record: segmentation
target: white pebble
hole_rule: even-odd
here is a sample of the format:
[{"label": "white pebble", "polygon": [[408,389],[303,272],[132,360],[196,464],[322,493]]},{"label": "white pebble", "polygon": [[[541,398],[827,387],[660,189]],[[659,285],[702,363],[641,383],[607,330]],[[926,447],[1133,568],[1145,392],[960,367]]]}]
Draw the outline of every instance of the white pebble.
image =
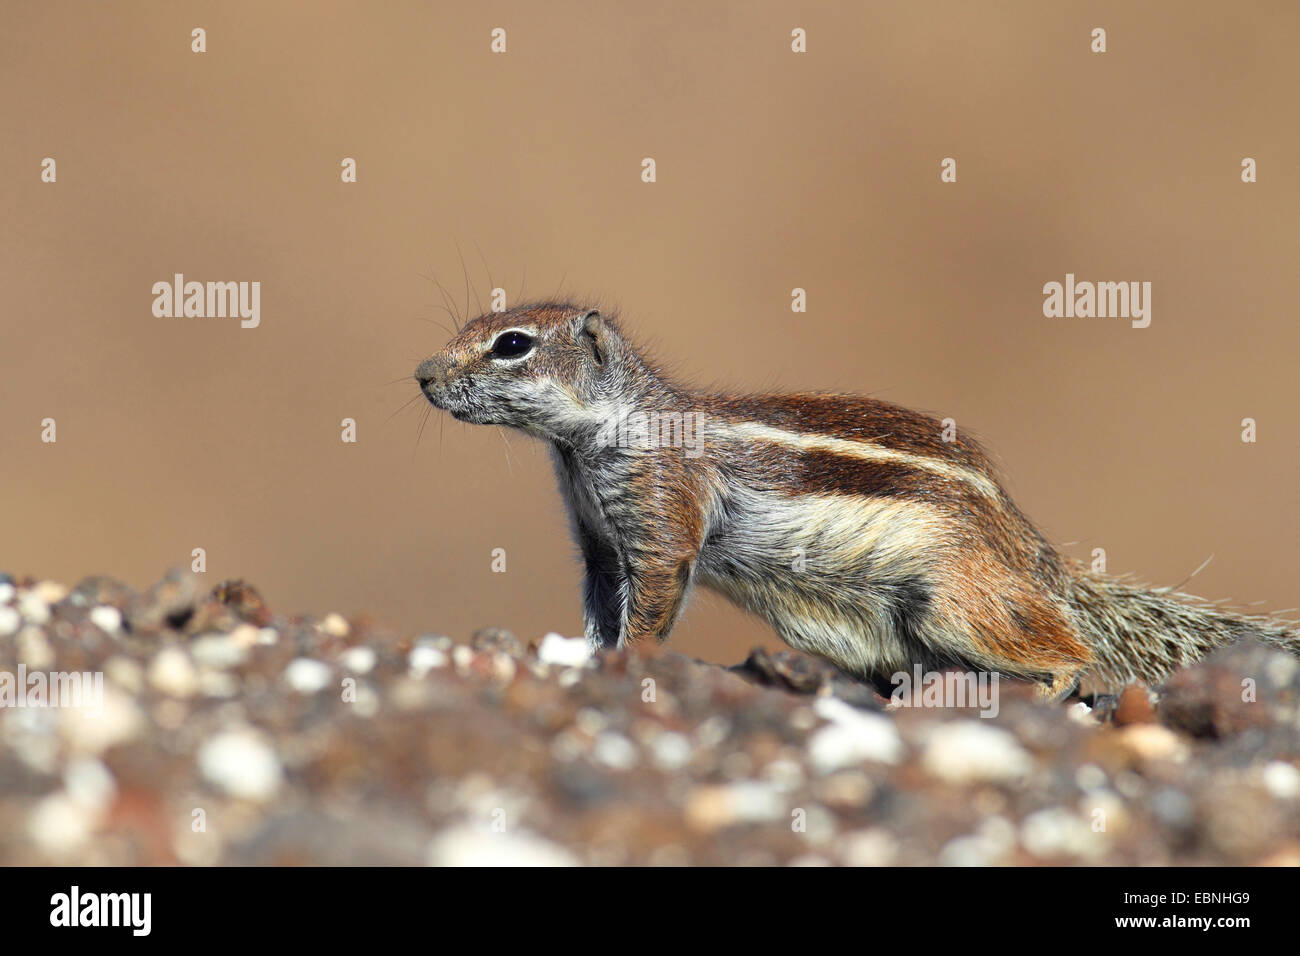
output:
[{"label": "white pebble", "polygon": [[17,632],[22,623],[22,616],[15,608],[5,605],[0,605],[0,637],[7,637]]},{"label": "white pebble", "polygon": [[284,672],[285,681],[297,692],[306,695],[317,693],[329,685],[331,678],[331,670],[327,664],[308,658],[297,658],[289,663]]},{"label": "white pebble", "polygon": [[62,856],[74,851],[87,842],[98,822],[98,815],[92,810],[80,804],[64,793],[60,792],[42,799],[33,809],[28,819],[28,831],[34,843],[45,852],[54,856]]},{"label": "white pebble", "polygon": [[418,645],[410,651],[408,658],[408,665],[412,673],[416,676],[423,676],[431,670],[446,667],[449,658],[445,652],[433,646],[427,645]]},{"label": "white pebble", "polygon": [[841,857],[845,865],[857,867],[880,867],[892,865],[898,853],[898,843],[891,834],[878,828],[849,832],[840,838]]},{"label": "white pebble", "polygon": [[608,723],[606,716],[598,709],[591,707],[586,707],[579,710],[574,716],[574,726],[580,731],[592,737],[604,730]]},{"label": "white pebble", "polygon": [[684,735],[674,732],[664,732],[655,737],[650,746],[656,766],[665,771],[676,771],[687,765],[691,759],[692,753],[690,740]]},{"label": "white pebble", "polygon": [[524,830],[496,832],[467,825],[462,825],[444,831],[431,841],[426,852],[426,860],[431,866],[446,867],[551,867],[580,865],[579,860],[567,849]]},{"label": "white pebble", "polygon": [[1263,780],[1266,788],[1273,797],[1280,799],[1293,799],[1300,795],[1300,770],[1291,764],[1276,760],[1267,764],[1263,770]]},{"label": "white pebble", "polygon": [[788,818],[790,812],[785,799],[772,784],[754,780],[748,780],[722,785],[697,787],[686,800],[685,814],[688,824],[699,830],[710,831],[738,824],[775,821]]},{"label": "white pebble", "polygon": [[41,625],[47,623],[51,618],[49,605],[36,591],[31,590],[20,593],[18,607],[24,619],[31,623]]},{"label": "white pebble", "polygon": [[1077,786],[1084,791],[1093,791],[1103,788],[1107,785],[1108,779],[1104,770],[1094,764],[1084,764],[1079,766],[1075,773],[1075,781]]},{"label": "white pebble", "polygon": [[195,661],[204,667],[222,670],[233,668],[247,660],[250,652],[246,645],[232,634],[205,634],[190,642],[189,651]]},{"label": "white pebble", "polygon": [[1174,732],[1163,725],[1151,723],[1127,725],[1120,730],[1120,739],[1137,755],[1146,760],[1167,760],[1175,762],[1183,762],[1190,752],[1187,744]]},{"label": "white pebble", "polygon": [[343,666],[354,673],[361,674],[367,673],[373,669],[377,662],[377,654],[371,647],[359,646],[348,649],[340,655],[340,661]]},{"label": "white pebble", "polygon": [[72,750],[81,753],[98,754],[135,738],[143,729],[144,719],[133,698],[113,684],[103,683],[100,707],[90,706],[73,707],[60,710],[60,731]]},{"label": "white pebble", "polygon": [[7,604],[13,600],[17,592],[15,586],[9,583],[5,582],[0,584],[0,604]]},{"label": "white pebble", "polygon": [[1071,856],[1092,855],[1104,849],[1104,833],[1094,832],[1088,824],[1067,809],[1055,807],[1035,812],[1023,821],[1020,828],[1020,839],[1026,850],[1038,857]]},{"label": "white pebble", "polygon": [[64,785],[69,797],[79,804],[90,809],[104,809],[110,804],[116,793],[116,785],[111,773],[103,763],[96,758],[82,756],[71,759],[64,772]]},{"label": "white pebble", "polygon": [[248,650],[261,643],[261,629],[249,623],[244,623],[239,625],[228,634],[228,639],[233,643]]},{"label": "white pebble", "polygon": [[1032,760],[1011,732],[973,720],[954,720],[933,730],[927,742],[922,764],[932,775],[953,783],[1006,780],[1025,775],[1032,767]]},{"label": "white pebble", "polygon": [[149,667],[148,678],[150,685],[160,691],[173,697],[184,698],[192,696],[198,687],[196,671],[188,655],[182,650],[176,647],[166,647],[159,651]]},{"label": "white pebble", "polygon": [[282,767],[275,753],[260,736],[250,730],[222,732],[205,743],[198,753],[198,766],[204,777],[232,796],[257,801],[267,800],[277,792],[283,781]]},{"label": "white pebble", "polygon": [[779,758],[772,761],[763,768],[762,774],[774,787],[783,792],[791,792],[798,788],[804,781],[804,772],[801,764],[791,759]]},{"label": "white pebble", "polygon": [[67,596],[69,589],[60,583],[46,580],[40,582],[33,588],[33,592],[47,605],[57,604]]},{"label": "white pebble", "polygon": [[120,611],[114,607],[106,605],[100,605],[91,609],[88,616],[91,622],[106,633],[111,635],[117,633],[121,629],[122,619]]},{"label": "white pebble", "polygon": [[942,866],[989,866],[997,863],[1015,848],[1016,833],[1014,825],[1004,817],[994,816],[983,820],[974,834],[953,839],[941,849],[937,862]]},{"label": "white pebble", "polygon": [[725,741],[731,732],[731,723],[727,718],[720,715],[716,715],[705,720],[696,727],[695,736],[698,745],[703,748],[708,749],[717,747]]},{"label": "white pebble", "polygon": [[636,746],[624,735],[609,730],[597,735],[593,744],[592,753],[595,760],[613,769],[624,770],[630,769],[637,764],[638,754]]},{"label": "white pebble", "polygon": [[1286,653],[1278,652],[1271,655],[1265,664],[1265,668],[1272,683],[1279,686],[1284,686],[1290,683],[1292,678],[1300,667],[1300,662],[1294,657]]},{"label": "white pebble", "polygon": [[458,673],[465,673],[473,662],[475,655],[473,649],[466,645],[456,645],[452,651],[452,659]]},{"label": "white pebble", "polygon": [[1099,723],[1090,706],[1080,700],[1070,707],[1067,711],[1068,717],[1073,721],[1079,724],[1087,726],[1095,726]]},{"label": "white pebble", "polygon": [[318,625],[318,629],[331,636],[342,638],[347,636],[350,632],[350,627],[346,619],[337,613],[331,612]]},{"label": "white pebble", "polygon": [[538,648],[538,657],[542,662],[553,665],[574,667],[583,666],[592,656],[590,645],[584,637],[566,638],[557,633],[552,632],[545,635]]},{"label": "white pebble", "polygon": [[104,662],[103,669],[107,679],[133,694],[137,694],[143,689],[144,681],[144,671],[140,664],[130,658],[115,655]]},{"label": "white pebble", "polygon": [[816,771],[823,774],[851,766],[865,760],[888,764],[897,764],[903,757],[904,747],[893,721],[881,715],[860,710],[835,697],[820,697],[814,703],[813,708],[817,715],[831,722],[813,733],[808,742],[809,757]]}]

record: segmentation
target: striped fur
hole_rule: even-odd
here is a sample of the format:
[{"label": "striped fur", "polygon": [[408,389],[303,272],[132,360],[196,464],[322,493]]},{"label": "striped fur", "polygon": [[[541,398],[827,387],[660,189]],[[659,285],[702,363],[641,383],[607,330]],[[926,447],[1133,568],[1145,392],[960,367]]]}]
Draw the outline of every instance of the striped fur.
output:
[{"label": "striped fur", "polygon": [[[1065,563],[1005,494],[986,455],[968,438],[945,441],[938,421],[877,399],[843,395],[776,395],[743,397],[692,392],[672,383],[623,337],[613,319],[562,303],[541,303],[472,320],[441,352],[421,364],[416,376],[430,402],[465,421],[516,427],[547,441],[586,570],[583,595],[587,637],[599,647],[620,647],[648,636],[666,638],[694,584],[705,585],[767,620],[783,640],[863,677],[952,665],[1025,677],[1056,696],[1068,692],[1085,676],[1094,687],[1117,688],[1134,679],[1154,683],[1214,647],[1250,635],[1296,650],[1295,632],[1276,622],[1227,614],[1184,595],[1149,591],[1083,573]],[[608,424],[639,412],[695,415],[694,448],[675,443],[650,447],[611,441]],[[494,358],[491,344],[505,330],[523,330],[537,339],[527,356]]]}]

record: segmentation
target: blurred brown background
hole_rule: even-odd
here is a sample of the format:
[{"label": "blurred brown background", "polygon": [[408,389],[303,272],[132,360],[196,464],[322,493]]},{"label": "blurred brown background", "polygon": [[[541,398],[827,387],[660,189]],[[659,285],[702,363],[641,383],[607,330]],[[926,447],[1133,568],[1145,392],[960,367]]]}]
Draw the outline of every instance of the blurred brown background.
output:
[{"label": "blurred brown background", "polygon": [[[525,438],[433,419],[418,444],[416,407],[384,421],[415,389],[401,378],[445,340],[433,274],[464,301],[463,250],[473,303],[496,285],[618,306],[630,328],[686,376],[737,388],[858,390],[955,418],[993,449],[1021,506],[1076,558],[1104,546],[1111,570],[1170,585],[1216,555],[1188,589],[1276,610],[1300,603],[1295,569],[1300,408],[1296,392],[1299,171],[1300,13],[1294,3],[780,3],[30,3],[4,0],[0,50],[4,134],[0,139],[0,568],[67,581],[106,572],[141,588],[203,546],[211,580],[245,576],[278,611],[369,612],[407,628],[465,635],[480,625],[580,634],[579,572],[545,450]],[[1069,272],[1081,279],[1152,281],[1153,324],[1142,331],[1119,319],[1044,319],[1042,285]],[[178,272],[190,279],[261,281],[262,327],[243,331],[235,319],[155,319],[151,285]],[[699,592],[670,646],[720,662],[775,639],[765,625]],[[359,444],[339,441],[341,418],[359,420]],[[359,183],[340,183],[340,160],[357,158]],[[490,30],[507,29],[508,54],[489,53]],[[808,314],[790,313],[790,290],[808,289]],[[1089,32],[1106,27],[1109,52],[1091,54]],[[57,419],[58,444],[40,443],[40,420]],[[959,182],[940,183],[939,163],[955,156]],[[1258,160],[1259,183],[1240,182],[1244,156]],[[1258,420],[1258,445],[1239,440],[1245,416]],[[39,181],[43,157],[57,159],[58,183]],[[644,156],[658,160],[658,183],[640,182]],[[790,52],[792,28],[807,29],[808,53]],[[193,27],[207,29],[207,53],[189,52]],[[507,549],[508,573],[490,572],[495,547]]]}]

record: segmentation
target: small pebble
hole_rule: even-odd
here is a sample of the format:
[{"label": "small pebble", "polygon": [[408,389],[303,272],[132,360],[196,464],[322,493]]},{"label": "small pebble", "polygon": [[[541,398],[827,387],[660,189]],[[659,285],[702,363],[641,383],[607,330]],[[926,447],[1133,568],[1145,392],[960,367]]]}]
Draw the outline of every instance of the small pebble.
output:
[{"label": "small pebble", "polygon": [[416,676],[423,676],[431,670],[445,667],[448,662],[448,656],[444,651],[429,645],[416,645],[408,655],[408,665],[412,673]]},{"label": "small pebble", "polygon": [[377,662],[377,655],[373,648],[363,646],[357,646],[349,649],[339,656],[342,666],[356,674],[365,674],[370,672],[375,666]]},{"label": "small pebble", "polygon": [[1300,771],[1294,765],[1280,761],[1275,760],[1264,766],[1262,775],[1265,787],[1272,796],[1278,799],[1289,800],[1300,796]]},{"label": "small pebble", "polygon": [[615,770],[629,770],[638,763],[638,752],[636,746],[626,737],[621,734],[609,731],[605,731],[596,736],[592,749],[593,759]]},{"label": "small pebble", "polygon": [[48,623],[51,617],[49,604],[34,590],[30,590],[21,593],[18,602],[18,608],[24,619],[30,623],[40,625]]},{"label": "small pebble", "polygon": [[7,637],[17,632],[22,624],[22,616],[18,610],[7,605],[0,605],[0,637]]},{"label": "small pebble", "polygon": [[1057,807],[1052,807],[1032,813],[1020,825],[1020,840],[1027,851],[1040,858],[1067,856],[1088,856],[1105,849],[1104,833],[1094,832],[1088,824],[1068,809]]},{"label": "small pebble", "polygon": [[116,793],[116,786],[112,775],[102,762],[95,758],[83,756],[71,759],[64,771],[64,785],[69,797],[82,806],[94,809],[104,809],[110,804]]},{"label": "small pebble", "polygon": [[1145,760],[1168,760],[1181,763],[1188,756],[1188,745],[1174,732],[1161,724],[1143,723],[1126,726],[1120,730],[1120,738],[1130,750]]},{"label": "small pebble", "polygon": [[952,721],[934,729],[927,741],[921,764],[933,775],[950,783],[1010,780],[1026,774],[1032,767],[1032,759],[1009,731],[974,720],[964,719]]},{"label": "small pebble", "polygon": [[297,692],[306,695],[316,694],[331,683],[331,669],[327,664],[308,658],[296,658],[285,668],[284,678],[291,688]]},{"label": "small pebble", "polygon": [[188,654],[176,647],[168,647],[158,651],[149,667],[148,678],[150,685],[161,692],[174,697],[185,698],[192,696],[198,688],[197,674]]},{"label": "small pebble", "polygon": [[57,604],[66,598],[69,592],[67,587],[57,582],[46,580],[40,582],[33,588],[33,592],[47,605]]},{"label": "small pebble", "polygon": [[545,635],[538,648],[538,658],[545,663],[558,666],[576,667],[585,665],[592,656],[590,645],[584,637],[566,638],[554,632]]},{"label": "small pebble", "polygon": [[122,621],[122,614],[117,608],[107,605],[100,605],[91,609],[88,616],[91,622],[109,635],[115,634],[121,629]]},{"label": "small pebble", "polygon": [[580,865],[580,861],[567,849],[524,830],[497,832],[469,825],[461,825],[442,832],[430,842],[426,852],[427,863],[437,867],[563,867]]},{"label": "small pebble", "polygon": [[788,818],[789,812],[785,799],[772,785],[761,781],[751,780],[722,785],[698,787],[688,796],[685,809],[686,821],[692,828],[706,832],[744,823],[769,822]]},{"label": "small pebble", "polygon": [[283,783],[283,771],[279,760],[273,751],[258,734],[247,730],[226,731],[208,740],[198,751],[198,764],[200,771],[207,780],[232,796],[261,802],[272,798]]},{"label": "small pebble", "polygon": [[903,757],[904,746],[893,721],[883,715],[859,710],[841,700],[831,697],[820,697],[814,704],[815,714],[831,722],[813,733],[808,743],[810,761],[818,773],[825,774],[866,761],[896,765]]},{"label": "small pebble", "polygon": [[882,867],[891,865],[897,857],[898,849],[897,840],[884,829],[874,828],[844,834],[839,841],[841,858],[845,865],[857,867]]},{"label": "small pebble", "polygon": [[665,732],[658,735],[650,745],[655,764],[662,770],[672,772],[680,769],[688,764],[693,754],[689,738],[676,732]]},{"label": "small pebble", "polygon": [[244,663],[249,657],[249,649],[242,641],[236,640],[233,634],[203,634],[189,643],[189,651],[194,660],[202,666],[219,670],[234,668]]},{"label": "small pebble", "polygon": [[331,612],[318,624],[318,628],[324,633],[337,638],[345,638],[350,632],[350,626],[345,618],[337,613]]},{"label": "small pebble", "polygon": [[96,826],[98,814],[92,809],[81,804],[64,793],[60,792],[43,799],[33,808],[28,819],[28,832],[34,843],[44,851],[56,857],[63,857],[82,847],[90,838]]},{"label": "small pebble", "polygon": [[92,701],[89,706],[73,707],[59,710],[61,733],[71,749],[79,753],[98,754],[137,738],[145,727],[145,720],[133,697],[113,684],[105,682],[102,686],[102,694],[97,708]]}]

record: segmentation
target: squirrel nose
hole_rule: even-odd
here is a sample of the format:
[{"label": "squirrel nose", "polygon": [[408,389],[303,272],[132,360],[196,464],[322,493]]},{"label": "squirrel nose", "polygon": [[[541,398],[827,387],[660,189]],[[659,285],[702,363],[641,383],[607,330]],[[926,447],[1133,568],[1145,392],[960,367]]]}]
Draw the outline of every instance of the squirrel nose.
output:
[{"label": "squirrel nose", "polygon": [[447,376],[445,363],[435,357],[430,357],[422,362],[416,369],[415,378],[422,388],[432,385],[439,385],[445,382]]}]

